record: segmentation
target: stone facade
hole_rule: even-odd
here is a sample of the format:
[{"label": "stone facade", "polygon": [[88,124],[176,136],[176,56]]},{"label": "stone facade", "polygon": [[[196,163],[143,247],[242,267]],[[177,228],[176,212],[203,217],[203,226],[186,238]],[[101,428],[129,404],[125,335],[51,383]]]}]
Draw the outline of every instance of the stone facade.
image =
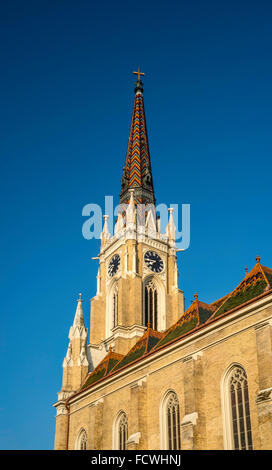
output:
[{"label": "stone facade", "polygon": [[[91,303],[90,343],[87,344],[87,330],[84,323],[81,297],[78,302],[75,318],[69,334],[69,345],[63,365],[63,385],[58,395],[55,440],[55,449],[80,449],[80,436],[86,433],[86,449],[120,449],[121,436],[126,449],[176,449],[191,450],[247,448],[260,449],[272,449],[272,270],[261,265],[258,257],[256,265],[233,292],[210,305],[200,302],[196,293],[194,302],[185,312],[183,292],[178,288],[177,253],[175,242],[175,229],[171,207],[165,235],[161,233],[159,221],[150,209],[140,224],[136,212],[139,202],[134,197],[133,184],[137,185],[135,194],[154,199],[150,162],[146,163],[149,153],[144,117],[138,114],[143,113],[142,86],[137,81],[134,112],[122,189],[122,200],[129,200],[126,209],[119,213],[113,236],[109,233],[106,215],[102,233],[97,280],[97,292]],[[134,172],[142,157],[145,161],[144,171],[149,173],[135,177]],[[143,122],[144,153],[141,157],[138,130]],[[237,372],[232,393],[230,387],[231,371]],[[170,414],[167,399],[171,395],[174,404]],[[235,414],[245,419],[235,424]],[[125,423],[121,431],[120,422],[122,415]],[[239,373],[243,381],[240,387]],[[149,190],[145,187],[149,180]],[[244,425],[248,432],[243,432]]]},{"label": "stone facade", "polygon": [[271,373],[272,295],[270,294],[255,302],[197,332],[174,343],[166,348],[153,353],[141,361],[94,386],[71,397],[64,413],[57,416],[56,441],[56,449],[66,449],[67,429],[69,423],[68,449],[74,449],[77,437],[82,427],[86,430],[88,438],[87,444],[89,449],[112,449],[114,441],[114,421],[121,409],[127,414],[129,436],[139,433],[140,437],[133,448],[142,449],[162,449],[162,434],[166,431],[161,428],[160,406],[167,390],[175,390],[180,403],[181,449],[226,449],[224,441],[225,414],[229,410],[223,410],[223,394],[227,393],[222,382],[226,370],[233,364],[243,365],[248,377],[248,383],[253,444],[253,449],[272,449],[272,418]]}]

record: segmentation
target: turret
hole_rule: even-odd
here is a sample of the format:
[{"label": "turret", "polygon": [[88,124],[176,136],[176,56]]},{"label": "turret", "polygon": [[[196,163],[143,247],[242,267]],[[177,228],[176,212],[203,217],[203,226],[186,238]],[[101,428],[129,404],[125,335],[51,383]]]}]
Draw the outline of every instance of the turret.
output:
[{"label": "turret", "polygon": [[87,375],[89,366],[86,353],[86,347],[88,332],[84,322],[81,293],[78,298],[74,320],[69,332],[69,342],[66,355],[63,362],[63,381],[61,390],[58,394],[58,401],[54,405],[57,410],[55,441],[55,448],[63,450],[66,448],[66,443],[64,438],[67,425],[67,416],[66,399],[79,389]]},{"label": "turret", "polygon": [[70,329],[69,336],[70,341],[68,347],[67,353],[63,362],[63,390],[76,390],[80,387],[88,372],[88,362],[86,354],[86,347],[88,332],[84,322],[81,293],[77,302],[77,307],[73,324]]}]

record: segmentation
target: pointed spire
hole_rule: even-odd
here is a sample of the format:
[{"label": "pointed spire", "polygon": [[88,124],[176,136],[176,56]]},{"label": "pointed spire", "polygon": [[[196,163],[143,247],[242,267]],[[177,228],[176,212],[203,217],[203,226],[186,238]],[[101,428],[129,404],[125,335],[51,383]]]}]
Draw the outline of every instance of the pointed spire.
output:
[{"label": "pointed spire", "polygon": [[169,214],[169,219],[168,224],[166,230],[166,234],[169,240],[175,242],[175,239],[176,227],[174,223],[173,216],[173,208],[169,208],[168,210]]},{"label": "pointed spire", "polygon": [[87,356],[87,347],[86,349],[87,342],[88,330],[85,326],[82,305],[82,294],[79,294],[79,297],[77,301],[77,306],[73,324],[70,328],[69,335],[69,344],[67,352],[63,362],[63,380],[62,391],[75,391],[80,387],[88,372],[89,363]]},{"label": "pointed spire", "polygon": [[126,212],[126,227],[129,228],[133,228],[135,223],[135,216],[136,210],[134,200],[134,189],[129,189],[130,197],[129,203]]},{"label": "pointed spire", "polygon": [[155,200],[154,193],[152,176],[146,123],[143,96],[143,84],[140,77],[144,75],[139,69],[135,72],[138,76],[138,79],[136,83],[134,103],[128,144],[125,164],[121,181],[121,186],[120,203],[128,203],[129,199],[129,189],[134,187],[135,191],[134,196],[137,203],[145,204],[150,203],[155,204]]},{"label": "pointed spire", "polygon": [[[152,209],[149,210],[147,214],[146,220],[146,224],[147,232],[148,236],[151,237],[155,238],[155,235],[157,231],[156,219],[155,208],[153,205]],[[153,209],[154,207],[154,211]]]},{"label": "pointed spire", "polygon": [[111,235],[109,231],[108,224],[108,220],[109,216],[107,215],[105,215],[103,216],[104,220],[104,226],[101,235],[101,246],[104,246],[106,243],[111,237]]},{"label": "pointed spire", "polygon": [[80,328],[81,326],[85,327],[84,319],[83,315],[82,300],[82,295],[81,293],[79,294],[79,298],[77,301],[77,306],[76,313],[74,318],[73,327],[79,326]]},{"label": "pointed spire", "polygon": [[85,327],[82,304],[82,294],[79,294],[79,298],[77,301],[77,306],[73,324],[70,329],[69,334],[69,338],[70,340],[76,338],[82,338],[84,341],[87,337],[88,333],[87,327],[86,329]]},{"label": "pointed spire", "polygon": [[71,366],[71,368],[74,364],[73,365],[72,352],[72,346],[70,341],[69,343],[66,355],[63,362],[63,367]]},{"label": "pointed spire", "polygon": [[124,226],[124,221],[123,216],[120,210],[117,217],[117,220],[115,226],[114,233],[117,234],[121,231],[123,230]]}]

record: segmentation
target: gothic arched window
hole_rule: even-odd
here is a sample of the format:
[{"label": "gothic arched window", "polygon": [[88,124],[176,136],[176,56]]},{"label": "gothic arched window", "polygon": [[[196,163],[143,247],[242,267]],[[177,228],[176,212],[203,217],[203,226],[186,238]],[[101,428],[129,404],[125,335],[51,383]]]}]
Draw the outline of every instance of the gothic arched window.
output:
[{"label": "gothic arched window", "polygon": [[226,375],[223,387],[223,399],[225,414],[225,434],[226,446],[234,450],[249,450],[253,449],[251,426],[250,411],[249,403],[248,382],[246,371],[239,365],[234,365]]},{"label": "gothic arched window", "polygon": [[85,430],[83,429],[82,429],[79,434],[77,440],[76,449],[79,450],[87,450],[87,434]]},{"label": "gothic arched window", "polygon": [[245,370],[240,367],[235,367],[232,372],[229,378],[229,387],[231,411],[234,449],[237,450],[241,450],[252,449],[252,440],[251,427],[249,403],[248,386],[247,376]]},{"label": "gothic arched window", "polygon": [[167,423],[168,445],[168,450],[180,450],[180,420],[179,403],[177,395],[172,391],[167,401]]},{"label": "gothic arched window", "polygon": [[144,292],[144,322],[145,326],[147,326],[149,322],[151,327],[152,328],[156,330],[158,329],[158,291],[156,286],[153,280],[151,279],[146,285],[145,283]]},{"label": "gothic arched window", "polygon": [[128,422],[126,414],[123,412],[120,416],[118,420],[118,449],[121,450],[125,450],[127,449],[128,429]]},{"label": "gothic arched window", "polygon": [[113,310],[113,328],[117,326],[118,324],[118,287],[116,283],[113,290],[112,306]]},{"label": "gothic arched window", "polygon": [[166,395],[162,402],[160,410],[161,434],[161,448],[167,450],[180,450],[181,446],[180,425],[180,412],[179,401],[177,395],[174,391],[169,391]]}]

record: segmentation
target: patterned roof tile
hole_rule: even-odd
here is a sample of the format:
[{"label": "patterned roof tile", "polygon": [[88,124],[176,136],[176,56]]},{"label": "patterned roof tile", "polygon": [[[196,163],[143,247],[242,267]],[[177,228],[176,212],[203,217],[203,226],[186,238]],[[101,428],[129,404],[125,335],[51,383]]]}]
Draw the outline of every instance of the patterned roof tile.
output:
[{"label": "patterned roof tile", "polygon": [[211,319],[215,318],[226,313],[234,308],[239,306],[258,296],[267,290],[271,289],[272,283],[272,270],[269,268],[263,266],[258,262],[249,273],[245,277],[242,281],[229,295],[224,297],[222,303],[218,307],[212,316]]},{"label": "patterned roof tile", "polygon": [[112,372],[114,372],[119,369],[131,363],[149,353],[163,336],[163,333],[152,329],[149,326],[144,334],[129,351],[114,368]]},{"label": "patterned roof tile", "polygon": [[121,186],[120,203],[128,203],[129,199],[129,189],[134,189],[135,200],[137,203],[148,204],[155,204],[155,200],[151,167],[150,156],[146,123],[144,104],[142,89],[142,83],[141,80],[135,90],[136,94],[135,94],[133,110],[126,156],[125,164],[121,181]]},{"label": "patterned roof tile", "polygon": [[114,352],[110,349],[108,353],[96,367],[87,377],[81,388],[82,389],[84,389],[100,380],[102,378],[109,374],[114,367],[124,356],[120,354],[118,354]]}]

